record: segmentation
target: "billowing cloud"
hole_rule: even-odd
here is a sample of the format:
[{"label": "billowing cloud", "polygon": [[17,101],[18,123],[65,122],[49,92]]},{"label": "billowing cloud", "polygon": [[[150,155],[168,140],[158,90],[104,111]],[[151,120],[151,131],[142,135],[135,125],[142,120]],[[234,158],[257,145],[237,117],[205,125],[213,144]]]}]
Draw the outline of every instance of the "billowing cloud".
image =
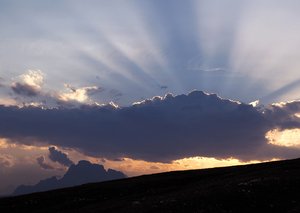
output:
[{"label": "billowing cloud", "polygon": [[29,97],[33,96],[37,96],[40,92],[44,81],[44,77],[42,72],[39,70],[28,70],[26,74],[21,75],[18,77],[18,81],[12,83],[11,88],[14,92],[15,93],[22,96],[29,96]]},{"label": "billowing cloud", "polygon": [[[14,105],[23,106],[37,106],[46,108],[57,107],[65,107],[70,108],[77,107],[83,104],[92,104],[96,103],[101,102],[99,94],[104,91],[104,88],[97,86],[90,86],[76,87],[66,83],[61,84],[65,87],[62,89],[59,88],[51,89],[44,85],[45,78],[45,74],[40,70],[29,70],[23,74],[16,77],[10,82],[1,82],[2,79],[0,77],[0,84],[3,88],[2,92],[8,94],[15,103]],[[8,101],[1,97],[0,101],[3,103],[7,103]],[[120,97],[122,94],[119,92],[115,97]]]},{"label": "billowing cloud", "polygon": [[39,156],[41,157],[36,158],[37,162],[40,166],[42,168],[47,170],[48,169],[54,169],[54,167],[49,164],[48,165],[45,161],[45,157],[43,156]]},{"label": "billowing cloud", "polygon": [[[267,132],[274,129],[300,128],[300,117],[293,115],[300,112],[300,102],[294,102],[270,106],[262,108],[221,98],[214,94],[208,94],[198,91],[194,91],[187,95],[173,96],[169,94],[164,97],[157,97],[134,104],[130,107],[118,108],[111,105],[104,106],[86,105],[74,109],[63,108],[43,109],[36,107],[0,107],[0,136],[22,143],[30,144],[34,141],[65,147],[74,148],[90,155],[112,159],[127,157],[134,159],[142,159],[148,161],[156,161],[165,162],[183,158],[197,156],[221,158],[236,158],[242,160],[264,160],[274,158],[283,158],[296,157],[299,153],[298,148],[279,146],[269,143],[266,137]],[[65,160],[69,158],[65,154],[52,147],[48,150],[54,155]],[[58,160],[52,156],[52,160]],[[65,165],[72,163],[67,161]]]},{"label": "billowing cloud", "polygon": [[69,158],[66,153],[61,152],[63,151],[58,150],[54,147],[49,147],[49,156],[48,154],[49,159],[53,161],[54,162],[58,162],[60,164],[68,167],[72,165],[73,164],[74,164]]}]

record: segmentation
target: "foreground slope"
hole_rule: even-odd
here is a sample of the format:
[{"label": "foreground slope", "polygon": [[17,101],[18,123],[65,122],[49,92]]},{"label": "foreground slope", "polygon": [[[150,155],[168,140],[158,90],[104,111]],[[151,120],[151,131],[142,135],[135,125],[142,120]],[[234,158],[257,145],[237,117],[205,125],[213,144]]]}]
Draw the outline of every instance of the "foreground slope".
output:
[{"label": "foreground slope", "polygon": [[300,212],[300,159],[290,160],[250,165],[187,171],[180,171],[157,174],[99,183],[88,184],[76,187],[56,190],[9,198],[0,199],[0,212],[240,212]]}]

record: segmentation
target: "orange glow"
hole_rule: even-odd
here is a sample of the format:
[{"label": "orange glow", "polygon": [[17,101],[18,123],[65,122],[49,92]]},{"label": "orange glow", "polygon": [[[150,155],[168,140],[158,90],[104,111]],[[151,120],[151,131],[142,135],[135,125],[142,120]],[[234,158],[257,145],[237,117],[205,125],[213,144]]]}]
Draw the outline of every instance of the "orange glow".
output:
[{"label": "orange glow", "polygon": [[[79,151],[75,149],[68,149],[61,147],[56,147],[60,150],[68,154],[68,156],[72,161],[76,163],[80,160],[87,160],[93,163],[101,164],[107,169],[109,168],[122,171],[128,176],[136,176],[146,174],[150,174],[170,171],[183,170],[198,169],[227,166],[248,164],[253,163],[258,163],[262,161],[253,161],[243,162],[237,159],[233,158],[222,159],[218,159],[211,157],[193,157],[176,160],[169,163],[152,162],[148,162],[143,160],[136,160],[129,158],[125,158],[118,160],[111,160],[107,159],[88,156]],[[48,159],[47,160],[48,152],[48,146],[33,146],[21,145],[9,142],[5,139],[0,139],[0,154],[9,154],[13,156],[17,159],[28,162],[32,164],[36,164],[36,158],[42,155],[46,157],[48,165],[49,163],[56,168],[66,169]]]},{"label": "orange glow", "polygon": [[8,144],[6,139],[0,138],[0,149],[8,148],[9,144]]},{"label": "orange glow", "polygon": [[112,168],[123,171],[129,176],[135,176],[145,174],[149,174],[170,171],[182,170],[199,169],[217,167],[248,164],[253,163],[258,163],[261,161],[256,161],[242,162],[237,159],[232,158],[224,159],[220,159],[205,157],[192,157],[190,158],[186,158],[174,161],[170,163],[158,163],[150,162],[139,160],[134,160],[129,158],[125,158],[121,161],[115,161],[105,160],[105,167]]}]

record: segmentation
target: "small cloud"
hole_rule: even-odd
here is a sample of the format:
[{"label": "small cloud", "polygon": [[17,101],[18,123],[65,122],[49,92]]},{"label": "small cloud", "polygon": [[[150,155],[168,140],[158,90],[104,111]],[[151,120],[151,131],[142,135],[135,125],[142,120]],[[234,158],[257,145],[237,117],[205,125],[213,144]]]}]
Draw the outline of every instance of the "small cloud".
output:
[{"label": "small cloud", "polygon": [[74,164],[72,160],[70,160],[66,153],[62,153],[64,152],[58,150],[54,147],[49,147],[49,156],[48,154],[49,159],[53,161],[54,162],[58,162],[60,164],[68,167],[72,165],[73,164]]},{"label": "small cloud", "polygon": [[24,83],[29,85],[38,89],[42,89],[41,88],[44,82],[44,74],[39,70],[28,70],[28,72],[20,76]]},{"label": "small cloud", "polygon": [[45,160],[44,156],[39,156],[41,157],[36,158],[36,160],[40,167],[47,170],[51,170],[55,168],[50,165],[46,163],[45,164]]},{"label": "small cloud", "polygon": [[119,162],[124,161],[124,158],[116,158],[111,160],[114,161]]},{"label": "small cloud", "polygon": [[11,86],[11,88],[13,91],[15,93],[22,96],[30,96],[28,97],[37,96],[41,91],[41,89],[44,81],[44,77],[43,73],[39,70],[28,70],[28,72],[18,77],[18,81],[13,82]]},{"label": "small cloud", "polygon": [[103,91],[103,88],[95,86],[91,86],[87,87],[76,88],[68,84],[65,84],[65,87],[68,91],[64,93],[59,94],[58,97],[59,100],[65,102],[76,101],[74,102],[84,103],[89,102],[91,101],[90,96]]}]

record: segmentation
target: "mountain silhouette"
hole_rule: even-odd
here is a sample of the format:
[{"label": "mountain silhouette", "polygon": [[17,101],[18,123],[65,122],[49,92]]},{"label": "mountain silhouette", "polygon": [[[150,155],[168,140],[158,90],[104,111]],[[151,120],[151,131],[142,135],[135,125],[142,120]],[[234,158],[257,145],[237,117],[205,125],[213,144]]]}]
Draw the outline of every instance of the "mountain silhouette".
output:
[{"label": "mountain silhouette", "polygon": [[105,181],[110,180],[126,178],[126,175],[122,172],[111,169],[105,170],[103,165],[95,164],[90,163],[89,161],[82,160],[76,165],[74,164],[70,166],[68,170],[65,174],[61,179],[57,179],[55,176],[47,179],[42,180],[35,185],[21,185],[17,187],[13,193],[13,195],[19,195],[50,190],[55,189],[69,187],[83,184],[88,183]]}]

